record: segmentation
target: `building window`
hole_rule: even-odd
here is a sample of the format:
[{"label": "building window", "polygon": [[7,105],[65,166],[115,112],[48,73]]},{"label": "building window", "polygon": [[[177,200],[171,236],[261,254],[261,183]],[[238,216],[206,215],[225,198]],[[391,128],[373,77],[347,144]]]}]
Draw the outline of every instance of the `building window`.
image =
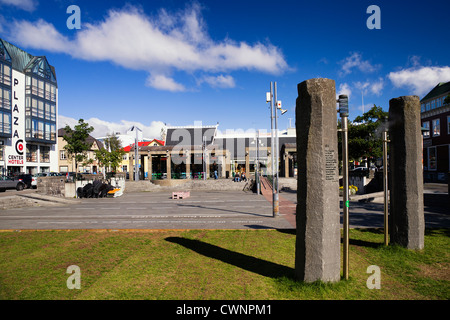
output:
[{"label": "building window", "polygon": [[26,158],[27,162],[37,162],[37,145],[35,145],[27,144],[26,149]]},{"label": "building window", "polygon": [[438,136],[440,136],[440,119],[436,119],[432,121],[432,127],[433,137]]},{"label": "building window", "polygon": [[427,129],[427,131],[424,131],[423,136],[423,138],[429,138],[430,136],[430,123],[431,122],[427,121],[423,123],[423,128]]},{"label": "building window", "polygon": [[425,104],[421,104],[421,111],[422,113],[425,112]]},{"label": "building window", "polygon": [[428,170],[436,170],[437,157],[436,156],[436,147],[429,147],[428,150]]},{"label": "building window", "polygon": [[41,146],[40,149],[40,162],[45,163],[49,163],[50,161],[50,147],[48,146]]},{"label": "building window", "polygon": [[[11,114],[7,113],[3,113],[3,133],[11,134]],[[0,117],[2,115],[1,111],[0,113]]]},{"label": "building window", "polygon": [[435,101],[436,100],[432,100],[431,103],[431,109],[435,109],[436,106]]},{"label": "building window", "polygon": [[447,133],[448,134],[450,134],[450,116],[447,116],[447,130],[448,128]]},{"label": "building window", "polygon": [[0,83],[2,83],[8,86],[12,85],[11,84],[11,67],[2,63],[0,63]]},{"label": "building window", "polygon": [[68,172],[68,166],[60,166],[60,171],[61,173],[65,173]]},{"label": "building window", "polygon": [[66,151],[64,150],[60,150],[60,160],[65,160],[67,159],[66,155]]},{"label": "building window", "polygon": [[442,106],[442,102],[441,98],[437,98],[436,101],[436,107],[438,108]]},{"label": "building window", "polygon": [[430,102],[426,103],[426,111],[429,111],[430,109],[430,103],[428,103]]},{"label": "building window", "polygon": [[0,88],[0,107],[6,109],[10,110],[11,108],[11,90],[7,89],[4,89]]}]

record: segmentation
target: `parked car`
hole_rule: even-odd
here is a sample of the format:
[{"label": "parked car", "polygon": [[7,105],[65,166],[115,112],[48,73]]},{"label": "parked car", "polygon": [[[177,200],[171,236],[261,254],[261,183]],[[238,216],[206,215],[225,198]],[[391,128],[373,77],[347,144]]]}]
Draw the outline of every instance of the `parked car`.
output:
[{"label": "parked car", "polygon": [[32,179],[31,186],[34,190],[35,189],[37,188],[37,177],[33,176],[32,175]]},{"label": "parked car", "polygon": [[0,192],[4,192],[8,189],[15,189],[19,191],[23,190],[26,186],[24,182],[21,180],[15,180],[12,178],[5,176],[0,176]]},{"label": "parked car", "polygon": [[23,181],[27,189],[32,187],[32,182],[33,178],[31,174],[21,174],[19,175],[14,177],[14,180]]}]

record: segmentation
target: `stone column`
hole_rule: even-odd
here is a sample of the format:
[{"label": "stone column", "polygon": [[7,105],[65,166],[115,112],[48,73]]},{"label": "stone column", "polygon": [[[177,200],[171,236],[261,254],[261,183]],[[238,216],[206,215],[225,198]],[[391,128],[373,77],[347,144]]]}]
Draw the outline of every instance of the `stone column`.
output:
[{"label": "stone column", "polygon": [[134,181],[134,163],[133,161],[134,157],[134,153],[129,152],[131,153],[128,154],[129,160],[129,167],[128,165],[129,179],[130,181]]},{"label": "stone column", "polygon": [[289,164],[289,154],[286,150],[284,154],[285,165],[284,163],[285,171],[285,177],[288,178],[289,178],[289,173],[290,169]]},{"label": "stone column", "polygon": [[166,161],[167,175],[167,179],[171,179],[171,156],[170,152],[167,152]]},{"label": "stone column", "polygon": [[390,199],[390,237],[391,243],[395,243],[410,249],[422,249],[424,246],[424,213],[423,190],[422,153],[421,121],[420,114],[420,101],[418,96],[403,96],[389,101],[389,137],[390,141],[389,166],[391,182]]},{"label": "stone column", "polygon": [[298,97],[296,101],[296,123],[297,137],[298,175],[297,209],[296,220],[297,229],[295,263],[295,274],[298,279],[307,282],[313,282],[319,280],[326,282],[340,281],[340,218],[339,195],[338,163],[337,122],[335,80],[318,78],[305,81],[298,85]]},{"label": "stone column", "polygon": [[191,150],[189,147],[189,149],[185,151],[186,157],[185,168],[186,166],[186,179],[188,179],[190,178],[191,166]]},{"label": "stone column", "polygon": [[148,154],[148,178],[151,182],[152,178],[152,158],[153,160],[152,155],[152,154],[150,151]]}]

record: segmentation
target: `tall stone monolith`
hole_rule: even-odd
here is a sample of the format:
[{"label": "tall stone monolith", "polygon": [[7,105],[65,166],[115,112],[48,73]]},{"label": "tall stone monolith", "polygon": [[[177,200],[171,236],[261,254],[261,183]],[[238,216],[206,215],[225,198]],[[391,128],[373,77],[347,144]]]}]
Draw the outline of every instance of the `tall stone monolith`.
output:
[{"label": "tall stone monolith", "polygon": [[337,119],[336,104],[335,81],[328,79],[318,79],[311,79],[298,84],[298,97],[296,103],[296,116],[298,175],[297,212],[296,218],[297,232],[296,240],[295,271],[296,276],[300,281],[311,282],[319,280],[326,282],[340,281],[340,217],[338,167]]},{"label": "tall stone monolith", "polygon": [[424,213],[423,190],[422,153],[422,132],[421,134],[420,100],[418,96],[404,96],[389,100],[389,137],[390,141],[389,164],[389,168],[391,181],[390,198],[390,214],[389,218],[390,222],[390,242],[403,246],[410,249],[422,249],[424,246]]}]

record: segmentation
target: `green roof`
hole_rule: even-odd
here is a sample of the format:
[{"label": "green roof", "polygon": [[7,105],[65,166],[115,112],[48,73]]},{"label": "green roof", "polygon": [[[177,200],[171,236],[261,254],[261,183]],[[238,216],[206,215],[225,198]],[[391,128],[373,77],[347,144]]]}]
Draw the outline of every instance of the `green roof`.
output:
[{"label": "green roof", "polygon": [[40,56],[36,57],[28,53],[5,40],[0,38],[0,47],[4,47],[9,55],[11,60],[12,68],[19,71],[24,73],[28,71],[41,75],[42,70],[47,71],[47,74],[51,74],[50,79],[56,83],[56,76],[54,67],[49,65],[45,56]]},{"label": "green roof", "polygon": [[435,86],[426,96],[422,98],[421,102],[432,99],[432,98],[446,94],[450,94],[450,81],[448,82],[442,82]]}]

